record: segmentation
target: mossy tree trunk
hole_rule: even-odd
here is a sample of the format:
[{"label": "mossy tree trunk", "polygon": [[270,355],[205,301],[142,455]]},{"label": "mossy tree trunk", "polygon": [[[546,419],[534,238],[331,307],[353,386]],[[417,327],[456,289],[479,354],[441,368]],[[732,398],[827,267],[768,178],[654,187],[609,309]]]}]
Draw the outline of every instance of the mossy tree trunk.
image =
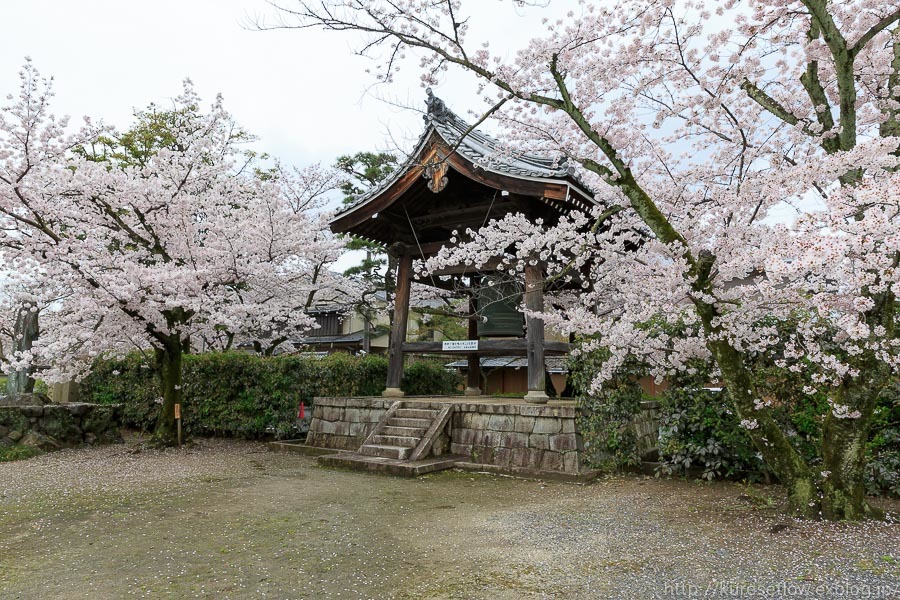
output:
[{"label": "mossy tree trunk", "polygon": [[175,405],[182,403],[183,396],[182,383],[182,342],[177,336],[171,336],[169,343],[160,344],[155,350],[155,366],[160,385],[162,403],[153,437],[154,443],[161,446],[171,446],[177,444],[177,428],[175,418]]},{"label": "mossy tree trunk", "polygon": [[182,392],[182,375],[181,371],[182,361],[181,342],[178,338],[174,338],[171,344],[165,344],[155,349],[156,369],[162,401],[153,436],[154,443],[161,446],[174,446],[178,441],[178,432],[175,422],[175,405],[181,403],[183,397]]},{"label": "mossy tree trunk", "polygon": [[193,312],[179,308],[164,311],[168,331],[164,333],[152,328],[150,333],[154,340],[155,362],[154,368],[159,379],[162,402],[152,442],[160,446],[174,446],[177,442],[177,427],[175,419],[175,404],[183,404],[183,355],[190,351],[190,338],[180,333],[180,329],[192,318]]},{"label": "mossy tree trunk", "polygon": [[[891,369],[869,350],[855,361],[854,366],[859,372],[858,377],[846,378],[830,395],[832,410],[827,413],[823,426],[822,450],[823,468],[823,493],[822,506],[823,516],[830,519],[859,519],[878,514],[866,503],[864,480],[866,461],[866,446],[878,397],[891,380]],[[896,295],[889,289],[874,295],[865,288],[862,293],[874,301],[874,305],[865,315],[867,326],[884,328],[888,339],[896,337]],[[900,255],[895,255],[894,268],[898,266]]]},{"label": "mossy tree trunk", "polygon": [[708,304],[696,303],[708,339],[715,339],[708,346],[721,373],[723,382],[736,414],[746,426],[748,434],[766,464],[786,488],[788,501],[792,511],[804,517],[817,517],[820,511],[819,500],[820,496],[818,482],[812,470],[790,441],[768,408],[758,409],[755,400],[759,397],[744,355],[722,338],[711,323],[715,314],[715,308]]},{"label": "mossy tree trunk", "polygon": [[839,387],[831,397],[832,404],[850,407],[861,414],[860,418],[838,418],[833,410],[828,412],[823,426],[822,451],[822,517],[833,520],[858,520],[877,514],[866,502],[864,479],[866,460],[866,445],[869,437],[871,422],[880,386],[875,378],[861,374],[862,381],[853,381]]}]

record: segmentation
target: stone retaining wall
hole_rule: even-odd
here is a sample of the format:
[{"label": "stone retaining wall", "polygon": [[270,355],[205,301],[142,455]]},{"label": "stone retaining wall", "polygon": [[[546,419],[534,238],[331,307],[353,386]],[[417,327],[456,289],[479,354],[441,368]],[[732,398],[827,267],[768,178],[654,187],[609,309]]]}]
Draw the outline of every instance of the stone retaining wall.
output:
[{"label": "stone retaining wall", "polygon": [[581,471],[580,455],[583,450],[581,437],[576,428],[576,410],[574,406],[547,406],[512,404],[473,404],[457,404],[451,423],[451,453],[468,456],[471,462],[507,468],[520,468],[576,474]]},{"label": "stone retaining wall", "polygon": [[381,397],[360,397],[358,398],[315,398],[312,412],[312,416],[306,442],[308,446],[357,451],[362,444],[396,399],[385,399]]},{"label": "stone retaining wall", "polygon": [[106,444],[121,441],[122,414],[120,405],[102,405],[75,403],[25,406],[0,406],[0,446],[27,445],[49,450],[83,445]]},{"label": "stone retaining wall", "polygon": [[[510,469],[523,469],[574,474],[581,472],[580,460],[583,449],[581,437],[576,428],[576,407],[566,406],[466,402],[454,401],[454,415],[447,426],[451,454],[466,456],[468,462]],[[316,398],[306,444],[313,447],[357,451],[378,422],[396,400],[379,397],[359,398]],[[401,400],[411,408],[442,408],[447,403],[438,399],[409,397]]]}]

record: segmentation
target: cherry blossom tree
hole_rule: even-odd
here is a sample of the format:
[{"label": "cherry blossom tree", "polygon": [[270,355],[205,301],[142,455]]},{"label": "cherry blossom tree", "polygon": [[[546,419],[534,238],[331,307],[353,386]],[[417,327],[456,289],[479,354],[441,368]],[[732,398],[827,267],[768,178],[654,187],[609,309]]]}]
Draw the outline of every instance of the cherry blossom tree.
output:
[{"label": "cherry blossom tree", "polygon": [[[765,461],[786,487],[791,506],[802,515],[856,519],[871,514],[862,485],[864,450],[876,397],[898,370],[896,297],[900,283],[900,177],[897,172],[900,138],[900,7],[885,0],[731,0],[714,4],[698,0],[579,3],[565,15],[553,14],[554,7],[530,6],[547,12],[543,34],[515,52],[491,51],[491,40],[468,39],[477,4],[453,0],[302,0],[282,5],[280,27],[314,27],[360,34],[360,51],[379,60],[378,80],[389,84],[407,56],[418,60],[424,84],[437,85],[444,70],[457,69],[480,79],[487,113],[503,125],[511,150],[545,152],[578,164],[604,206],[591,215],[574,215],[550,231],[515,214],[480,231],[460,232],[460,244],[432,261],[430,267],[462,260],[477,263],[489,255],[504,255],[509,269],[520,270],[526,262],[543,262],[552,277],[580,277],[585,293],[560,296],[543,318],[557,328],[596,336],[611,354],[594,384],[602,385],[631,354],[649,363],[658,377],[689,366],[694,359],[714,361],[739,418]],[[820,464],[805,462],[771,414],[772,401],[757,393],[749,364],[762,354],[788,369],[808,369],[830,397],[831,409],[824,417]],[[660,316],[688,333],[682,336],[653,335],[644,324]],[[772,321],[791,317],[800,324],[783,340]],[[800,216],[793,221],[784,216],[792,206]]]},{"label": "cherry blossom tree", "polygon": [[18,99],[10,95],[6,99],[10,103],[0,111],[0,242],[0,283],[3,289],[0,295],[0,336],[5,340],[0,355],[0,368],[9,375],[7,391],[10,396],[32,391],[34,385],[31,349],[39,331],[38,316],[54,299],[56,285],[39,265],[46,256],[42,249],[31,245],[43,238],[43,234],[54,230],[58,224],[48,221],[52,216],[33,212],[28,207],[40,205],[48,200],[45,178],[51,165],[63,160],[72,149],[97,135],[101,128],[93,126],[86,118],[82,128],[67,135],[68,119],[57,119],[46,112],[52,96],[49,81],[43,81],[29,59],[19,74],[21,93]]},{"label": "cherry blossom tree", "polygon": [[[27,358],[49,366],[41,377],[49,382],[82,377],[98,354],[139,349],[151,355],[161,383],[161,410],[155,434],[157,442],[170,445],[174,439],[174,406],[182,402],[182,356],[196,339],[235,341],[265,341],[274,348],[290,334],[315,325],[303,309],[321,295],[328,299],[351,291],[340,277],[327,274],[326,262],[337,257],[340,246],[324,228],[328,216],[320,211],[322,194],[336,182],[331,174],[317,167],[292,171],[279,166],[265,171],[238,145],[247,139],[218,99],[205,112],[189,81],[164,117],[165,125],[151,151],[102,160],[84,149],[106,144],[91,129],[66,137],[65,124],[49,114],[50,87],[28,63],[23,73],[23,87],[1,120],[0,213],[3,219],[3,243],[9,256],[37,261],[49,279],[68,287],[72,294],[52,311],[53,327],[44,325]],[[148,113],[137,113],[139,122],[146,125],[160,122]]]}]

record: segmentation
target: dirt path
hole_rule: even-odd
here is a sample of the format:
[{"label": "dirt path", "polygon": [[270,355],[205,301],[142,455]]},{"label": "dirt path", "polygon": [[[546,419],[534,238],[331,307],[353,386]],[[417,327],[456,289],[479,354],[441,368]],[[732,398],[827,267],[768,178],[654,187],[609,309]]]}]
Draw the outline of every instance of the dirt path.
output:
[{"label": "dirt path", "polygon": [[[126,446],[64,452],[0,466],[0,598],[121,598],[125,597],[276,598],[603,598],[730,597],[757,592],[757,597],[900,597],[900,525],[888,523],[832,524],[795,522],[768,507],[773,489],[624,477],[608,479],[586,487],[453,472],[410,480],[321,469],[309,458],[268,453],[261,444],[207,440],[191,450],[134,453]],[[885,506],[897,512],[897,502]]]}]

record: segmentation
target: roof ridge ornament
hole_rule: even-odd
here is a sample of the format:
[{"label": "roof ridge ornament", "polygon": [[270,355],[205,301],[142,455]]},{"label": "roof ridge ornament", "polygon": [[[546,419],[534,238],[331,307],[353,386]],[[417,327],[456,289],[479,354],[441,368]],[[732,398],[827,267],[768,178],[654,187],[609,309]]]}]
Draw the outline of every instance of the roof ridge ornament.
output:
[{"label": "roof ridge ornament", "polygon": [[446,122],[453,114],[447,107],[443,100],[434,95],[431,87],[427,87],[426,92],[427,97],[426,100],[427,113],[424,117],[425,121],[434,120],[440,122]]}]

